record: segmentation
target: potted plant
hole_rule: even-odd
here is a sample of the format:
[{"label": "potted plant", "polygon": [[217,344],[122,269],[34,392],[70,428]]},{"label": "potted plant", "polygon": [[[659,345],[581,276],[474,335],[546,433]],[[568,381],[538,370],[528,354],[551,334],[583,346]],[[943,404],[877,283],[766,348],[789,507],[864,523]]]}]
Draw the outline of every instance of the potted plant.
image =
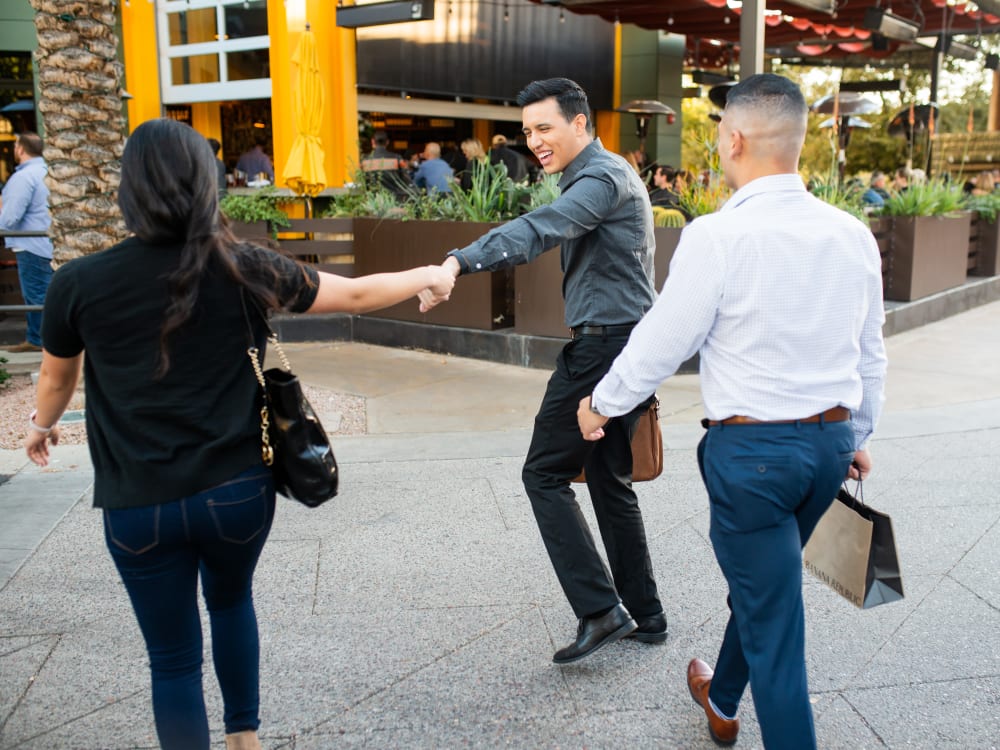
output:
[{"label": "potted plant", "polygon": [[997,215],[1000,208],[1000,192],[972,196],[968,204],[973,213],[970,228],[969,255],[968,273],[979,276],[993,276],[1000,275],[1000,231],[998,231]]},{"label": "potted plant", "polygon": [[276,190],[272,185],[251,192],[229,193],[220,200],[220,210],[230,222],[231,229],[239,237],[250,239],[276,239],[277,229],[290,226],[288,216],[279,206],[279,202],[285,202],[289,198],[278,196]]},{"label": "potted plant", "polygon": [[[504,164],[492,165],[486,164],[474,170],[470,187],[465,190],[455,181],[449,194],[430,195],[414,187],[407,188],[401,199],[374,182],[359,176],[350,194],[338,197],[331,208],[333,212],[354,214],[354,249],[356,274],[364,274],[395,271],[421,264],[440,263],[449,250],[471,243],[495,226],[553,199],[558,194],[553,177],[530,186],[516,185],[508,176]],[[515,272],[511,269],[473,275],[453,291],[451,304],[440,306],[425,314],[420,313],[413,304],[406,303],[373,313],[373,317],[490,330],[513,325]]]},{"label": "potted plant", "polygon": [[889,196],[880,213],[889,219],[888,252],[883,258],[883,282],[885,299],[907,301],[918,299],[963,284],[966,280],[968,260],[968,244],[971,216],[965,209],[965,198],[959,185],[936,179],[922,184],[912,184],[905,190]]}]

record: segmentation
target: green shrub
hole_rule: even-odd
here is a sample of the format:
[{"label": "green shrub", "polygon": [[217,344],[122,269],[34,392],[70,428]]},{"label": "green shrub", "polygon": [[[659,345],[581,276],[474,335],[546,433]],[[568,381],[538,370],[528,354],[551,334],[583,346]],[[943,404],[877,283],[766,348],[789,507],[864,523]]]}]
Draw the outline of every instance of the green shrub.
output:
[{"label": "green shrub", "polygon": [[995,223],[997,219],[998,210],[1000,210],[1000,192],[994,191],[994,192],[982,195],[974,195],[969,198],[968,203],[968,208],[978,213],[980,217],[990,224]]},{"label": "green shrub", "polygon": [[291,226],[287,214],[278,206],[278,202],[289,201],[288,197],[278,196],[276,190],[273,185],[255,190],[249,194],[236,194],[230,193],[223,197],[220,203],[220,209],[225,216],[231,220],[246,223],[253,223],[259,221],[267,221],[273,232],[277,228]]},{"label": "green shrub", "polygon": [[468,190],[462,188],[458,181],[453,182],[451,192],[441,197],[443,212],[456,220],[489,223],[506,221],[521,214],[522,200],[526,203],[528,191],[525,186],[514,183],[508,176],[506,165],[500,162],[494,165],[485,160],[481,162],[470,164],[471,174],[471,182]]},{"label": "green shrub", "polygon": [[905,190],[892,194],[885,202],[880,212],[882,215],[899,216],[942,216],[956,213],[966,209],[967,198],[958,183],[947,183],[939,179],[933,179],[921,184],[912,184]]},{"label": "green shrub", "polygon": [[836,175],[829,179],[814,178],[810,184],[810,192],[817,197],[835,207],[849,213],[867,224],[868,220],[862,199],[865,190],[863,186],[849,182],[841,182]]},{"label": "green shrub", "polygon": [[430,193],[411,184],[403,186],[398,194],[388,189],[374,176],[357,171],[351,188],[335,196],[322,215],[330,217],[360,217],[393,218],[401,220],[440,220],[497,223],[509,220],[555,200],[559,196],[558,175],[548,175],[532,185],[515,184],[509,177],[505,165],[485,163],[473,170],[470,188],[464,189],[455,180],[450,193]]}]

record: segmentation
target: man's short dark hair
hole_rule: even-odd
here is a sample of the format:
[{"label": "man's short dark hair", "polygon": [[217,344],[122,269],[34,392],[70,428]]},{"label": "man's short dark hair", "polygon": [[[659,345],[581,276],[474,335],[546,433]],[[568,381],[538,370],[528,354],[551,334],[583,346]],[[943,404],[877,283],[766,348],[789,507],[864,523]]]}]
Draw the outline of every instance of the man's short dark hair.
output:
[{"label": "man's short dark hair", "polygon": [[384,147],[388,145],[389,141],[389,137],[386,131],[382,130],[376,130],[373,135],[373,139],[374,143],[378,146]]},{"label": "man's short dark hair", "polygon": [[808,106],[798,85],[789,79],[779,75],[768,73],[763,73],[750,76],[728,90],[725,107],[756,106],[764,105],[785,115],[805,118],[808,112]]},{"label": "man's short dark hair", "polygon": [[207,141],[212,150],[213,154],[217,156],[221,148],[221,144],[220,141],[214,138],[208,138]]},{"label": "man's short dark hair", "polygon": [[562,78],[554,78],[535,81],[527,85],[517,96],[517,105],[522,107],[539,102],[551,97],[556,99],[561,113],[567,122],[571,122],[579,114],[584,114],[587,128],[590,129],[590,109],[587,95],[579,85],[570,79]]},{"label": "man's short dark hair", "polygon": [[27,132],[17,135],[17,143],[29,157],[35,157],[42,156],[44,148],[44,144],[42,139],[38,134],[31,132]]}]

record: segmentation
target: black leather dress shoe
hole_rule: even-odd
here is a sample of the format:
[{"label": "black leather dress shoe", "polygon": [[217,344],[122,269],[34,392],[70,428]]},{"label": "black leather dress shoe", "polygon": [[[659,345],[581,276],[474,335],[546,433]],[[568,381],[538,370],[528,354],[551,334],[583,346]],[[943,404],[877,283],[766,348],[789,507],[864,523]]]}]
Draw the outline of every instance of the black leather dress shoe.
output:
[{"label": "black leather dress shoe", "polygon": [[556,664],[564,664],[574,662],[589,655],[603,646],[621,639],[636,629],[637,625],[623,605],[619,604],[601,617],[583,617],[579,623],[577,639],[574,643],[557,651],[552,658]]},{"label": "black leather dress shoe", "polygon": [[661,644],[667,640],[668,634],[667,620],[662,612],[658,614],[636,619],[637,625],[637,629],[625,637],[634,639],[644,643]]}]

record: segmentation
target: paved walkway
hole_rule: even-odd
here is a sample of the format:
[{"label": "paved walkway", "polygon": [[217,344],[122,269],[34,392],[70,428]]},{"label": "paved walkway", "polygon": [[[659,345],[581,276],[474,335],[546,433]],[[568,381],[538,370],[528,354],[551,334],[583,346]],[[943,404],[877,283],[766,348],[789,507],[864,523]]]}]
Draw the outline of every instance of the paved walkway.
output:
[{"label": "paved walkway", "polygon": [[[680,376],[662,388],[667,470],[640,490],[657,576],[670,624],[670,639],[662,647],[620,642],[571,667],[554,666],[550,654],[571,639],[576,627],[546,557],[518,478],[533,416],[548,373],[477,361],[352,344],[298,344],[285,347],[300,376],[308,383],[367,396],[369,435],[335,441],[343,476],[342,494],[326,507],[312,511],[284,499],[260,566],[256,588],[262,640],[262,736],[266,748],[711,748],[703,718],[687,694],[683,671],[692,655],[713,661],[726,618],[724,587],[707,538],[708,513],[692,450],[701,432],[697,376]],[[997,748],[1000,744],[1000,381],[1000,302],[890,338],[888,403],[874,446],[875,472],[866,486],[866,499],[893,517],[908,596],[903,601],[862,613],[807,576],[808,666],[821,748]],[[145,652],[127,600],[103,545],[100,517],[90,506],[91,468],[83,447],[58,447],[47,471],[28,466],[18,451],[0,452],[0,474],[14,474],[0,492],[0,748],[155,748]],[[210,666],[204,678],[215,740],[221,747],[221,705]],[[738,748],[761,747],[748,694]]]}]

